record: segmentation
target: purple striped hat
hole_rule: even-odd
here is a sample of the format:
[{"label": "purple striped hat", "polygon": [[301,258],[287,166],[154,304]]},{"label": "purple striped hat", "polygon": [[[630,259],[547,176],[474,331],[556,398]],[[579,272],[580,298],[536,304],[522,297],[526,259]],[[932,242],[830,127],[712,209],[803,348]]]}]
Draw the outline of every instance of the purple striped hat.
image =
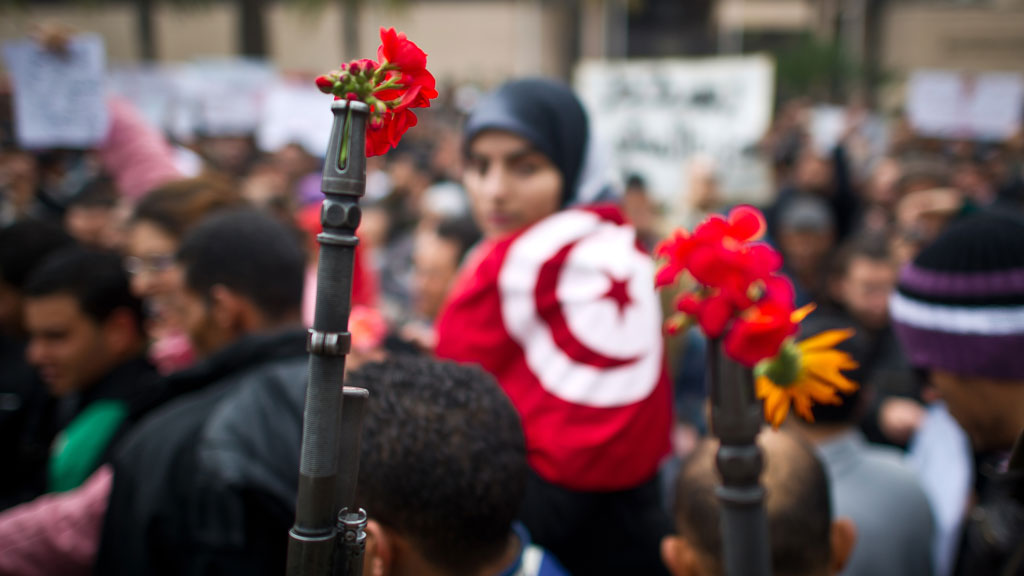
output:
[{"label": "purple striped hat", "polygon": [[1006,380],[1024,380],[1024,220],[1011,216],[986,212],[974,215],[953,224],[931,245],[926,248],[902,271],[898,289],[890,298],[890,311],[896,331],[913,365],[924,368],[947,370],[956,374]]}]

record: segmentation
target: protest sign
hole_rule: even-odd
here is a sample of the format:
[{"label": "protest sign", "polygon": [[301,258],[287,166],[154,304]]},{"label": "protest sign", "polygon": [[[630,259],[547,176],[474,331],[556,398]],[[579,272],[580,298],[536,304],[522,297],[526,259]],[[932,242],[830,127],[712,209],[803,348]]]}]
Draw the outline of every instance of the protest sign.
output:
[{"label": "protest sign", "polygon": [[16,136],[19,146],[30,149],[57,148],[87,148],[95,146],[106,137],[109,121],[105,98],[104,81],[105,53],[102,39],[95,35],[82,35],[71,38],[65,51],[60,53],[48,50],[32,40],[20,40],[3,44],[3,57],[12,80]]},{"label": "protest sign", "polygon": [[126,99],[136,108],[150,124],[166,131],[171,128],[175,117],[178,93],[175,77],[176,69],[170,66],[160,65],[111,68],[107,74],[107,88],[110,93]]},{"label": "protest sign", "polygon": [[177,76],[178,89],[183,109],[180,113],[190,118],[195,132],[211,136],[234,136],[254,134],[259,124],[265,97],[269,87],[278,81],[278,74],[271,65],[261,61],[238,59],[210,59],[193,62],[182,66]]},{"label": "protest sign", "polygon": [[1024,112],[1024,77],[1014,73],[993,73],[973,74],[939,70],[919,70],[912,73],[908,83],[906,107],[909,120],[914,130],[921,135],[931,137],[999,141],[1008,139],[1020,129]]},{"label": "protest sign", "polygon": [[727,200],[764,198],[770,186],[767,169],[754,149],[770,125],[774,85],[774,63],[769,58],[761,56],[723,58],[582,63],[576,72],[576,88],[588,110],[595,135],[612,146],[610,164],[619,174],[638,173],[646,179],[653,194],[664,203],[675,205],[687,194],[687,164],[697,157],[713,159],[720,190]]},{"label": "protest sign", "polygon": [[269,64],[259,61],[228,58],[224,59],[204,59],[178,65],[118,68],[110,71],[106,79],[109,91],[130,100],[148,120],[181,142],[189,142],[199,134],[211,136],[237,136],[254,134],[261,125],[265,99],[271,87],[279,83],[279,75]]},{"label": "protest sign", "polygon": [[333,118],[331,110],[325,103],[329,103],[330,99],[320,92],[311,80],[303,82],[279,82],[270,87],[263,103],[263,111],[257,135],[257,143],[262,151],[273,152],[289,144],[295,143],[300,145],[309,153],[318,157],[325,157],[327,150]]}]

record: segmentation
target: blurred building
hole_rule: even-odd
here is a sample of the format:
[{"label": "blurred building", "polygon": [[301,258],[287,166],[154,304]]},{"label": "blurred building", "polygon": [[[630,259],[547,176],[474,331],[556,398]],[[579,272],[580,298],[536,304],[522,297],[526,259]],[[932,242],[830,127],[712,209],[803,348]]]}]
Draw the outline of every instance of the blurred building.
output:
[{"label": "blurred building", "polygon": [[989,70],[1018,71],[1024,73],[1024,59],[1019,58],[1024,48],[1024,0],[717,0],[714,12],[720,47],[723,51],[749,50],[763,48],[766,40],[809,32],[820,38],[837,42],[846,55],[880,77],[899,77],[916,68],[937,68],[979,72]]},{"label": "blurred building", "polygon": [[83,2],[72,0],[35,0],[30,3],[0,3],[0,41],[22,36],[32,22],[55,20],[104,36],[111,64],[135,63],[147,56],[159,61],[180,61],[202,56],[227,56],[242,53],[264,54],[282,69],[317,72],[334,67],[343,59],[374,54],[379,26],[393,26],[406,32],[431,55],[431,66],[440,79],[491,83],[507,76],[534,73],[568,77],[576,61],[586,58],[655,57],[780,50],[795,38],[810,36],[839,46],[847,57],[861,64],[858,80],[873,84],[924,66],[975,71],[996,70],[1024,71],[1024,0],[318,0],[137,0],[133,2]]}]

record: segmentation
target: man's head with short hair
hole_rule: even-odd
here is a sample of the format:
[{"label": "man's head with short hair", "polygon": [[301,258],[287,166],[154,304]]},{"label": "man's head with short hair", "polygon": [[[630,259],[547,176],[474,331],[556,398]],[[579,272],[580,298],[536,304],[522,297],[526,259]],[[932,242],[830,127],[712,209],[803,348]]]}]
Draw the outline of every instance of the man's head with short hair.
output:
[{"label": "man's head with short hair", "polygon": [[347,384],[368,388],[370,397],[363,429],[357,503],[370,514],[367,574],[477,574],[493,565],[500,565],[510,547],[511,529],[525,491],[527,468],[524,436],[516,409],[492,377],[477,367],[412,357],[365,365],[350,375]]},{"label": "man's head with short hair", "polygon": [[30,336],[28,360],[37,367],[53,394],[59,396],[90,387],[119,364],[141,353],[144,345],[141,302],[132,295],[118,254],[71,246],[52,254],[30,275],[24,287],[25,309],[25,324]]},{"label": "man's head with short hair", "polygon": [[248,333],[299,324],[300,318],[306,259],[299,236],[274,218],[254,210],[244,209],[215,214],[204,221],[184,237],[177,258],[184,274],[184,295],[181,299],[182,315],[193,346],[201,354],[212,353]]},{"label": "man's head with short hair", "polygon": [[[848,520],[832,521],[829,486],[825,470],[810,446],[791,433],[765,430],[759,437],[759,444],[764,452],[765,467],[761,480],[766,490],[765,509],[771,541],[772,573],[778,576],[821,576],[839,573],[853,547],[854,527]],[[666,537],[662,543],[662,558],[675,576],[716,576],[724,573],[720,516],[721,507],[714,490],[719,481],[715,465],[718,441],[704,440],[683,465],[676,484],[675,521],[678,535]]]},{"label": "man's head with short hair", "polygon": [[58,225],[43,220],[25,219],[0,229],[0,331],[18,335],[24,331],[22,293],[26,281],[32,271],[52,253],[73,243],[72,238]]},{"label": "man's head with short hair", "polygon": [[898,273],[887,236],[879,234],[864,234],[847,240],[838,250],[833,260],[833,269],[830,280],[830,288],[833,296],[862,327],[872,331],[882,330],[889,325],[888,298],[896,284]]}]

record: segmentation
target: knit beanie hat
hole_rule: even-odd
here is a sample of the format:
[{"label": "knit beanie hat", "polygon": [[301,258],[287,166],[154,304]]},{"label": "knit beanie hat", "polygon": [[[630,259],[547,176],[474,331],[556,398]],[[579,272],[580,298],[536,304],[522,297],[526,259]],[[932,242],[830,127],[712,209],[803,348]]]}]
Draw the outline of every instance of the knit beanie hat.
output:
[{"label": "knit beanie hat", "polygon": [[529,78],[508,82],[484,98],[471,113],[464,128],[464,140],[466,153],[475,137],[486,130],[497,130],[511,133],[523,138],[544,155],[559,169],[563,178],[562,206],[572,204],[576,199],[589,136],[588,120],[584,108],[571,89],[563,83],[541,78]]},{"label": "knit beanie hat", "polygon": [[895,329],[913,365],[928,369],[941,369],[961,375],[1006,380],[1024,380],[1024,220],[1005,215],[986,212],[973,215],[953,224],[932,244],[926,248],[902,271],[898,289],[890,298],[890,311]]}]

